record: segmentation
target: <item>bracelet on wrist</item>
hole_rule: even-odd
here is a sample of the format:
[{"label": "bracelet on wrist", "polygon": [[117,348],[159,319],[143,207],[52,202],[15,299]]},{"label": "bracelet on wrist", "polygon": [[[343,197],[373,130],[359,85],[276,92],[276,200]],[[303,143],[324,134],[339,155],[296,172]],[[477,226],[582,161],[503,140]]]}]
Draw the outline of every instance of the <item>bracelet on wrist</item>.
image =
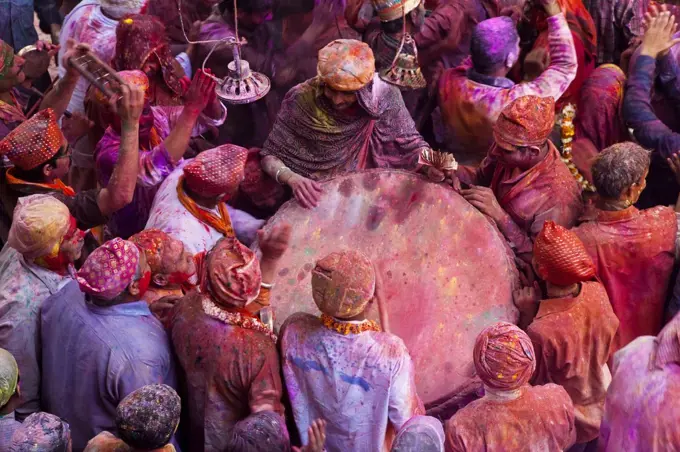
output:
[{"label": "bracelet on wrist", "polygon": [[292,170],[286,166],[281,166],[277,171],[275,175],[275,180],[278,184],[282,185],[286,183],[288,181],[281,181],[279,178],[282,172],[286,170],[288,170],[292,172]]}]

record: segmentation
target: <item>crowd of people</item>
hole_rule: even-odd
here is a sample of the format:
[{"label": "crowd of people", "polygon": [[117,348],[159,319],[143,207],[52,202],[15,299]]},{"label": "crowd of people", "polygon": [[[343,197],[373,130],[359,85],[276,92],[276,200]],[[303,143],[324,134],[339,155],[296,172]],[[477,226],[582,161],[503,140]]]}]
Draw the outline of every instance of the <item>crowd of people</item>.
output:
[{"label": "crowd of people", "polygon": [[[680,366],[680,276],[676,280],[680,250],[680,50],[676,8],[644,0],[81,0],[9,0],[0,7],[0,452],[304,451],[650,451],[680,449],[680,413],[673,402]],[[382,313],[388,302],[382,272],[361,249],[336,249],[311,266],[311,297],[319,310],[270,322],[276,282],[286,251],[295,246],[291,224],[264,225],[286,202],[313,213],[327,195],[326,178],[375,168],[401,170],[455,192],[486,217],[514,255],[520,282],[514,289],[515,324],[482,318],[471,355],[478,390],[446,417],[430,411],[419,396],[414,365],[404,340],[391,332]],[[216,87],[244,62],[272,83],[268,95],[248,103],[225,103]],[[105,92],[72,63],[83,55],[94,55],[115,70],[117,83]],[[58,77],[32,76],[30,52],[44,53],[58,65]],[[34,14],[52,42],[38,41]]]}]

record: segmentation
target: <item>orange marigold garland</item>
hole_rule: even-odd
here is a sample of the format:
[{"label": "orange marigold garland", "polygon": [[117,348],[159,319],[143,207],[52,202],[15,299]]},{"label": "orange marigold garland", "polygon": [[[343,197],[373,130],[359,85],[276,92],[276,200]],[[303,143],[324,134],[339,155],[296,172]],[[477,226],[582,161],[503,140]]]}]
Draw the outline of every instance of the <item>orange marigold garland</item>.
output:
[{"label": "orange marigold garland", "polygon": [[321,314],[321,320],[324,326],[339,333],[344,335],[353,334],[359,334],[368,331],[380,332],[381,330],[380,326],[375,321],[369,320],[365,320],[360,323],[351,323],[338,321],[332,317],[326,314]]},{"label": "orange marigold garland", "polygon": [[223,309],[218,306],[208,298],[204,297],[202,301],[202,307],[205,314],[211,317],[221,321],[226,324],[232,325],[251,330],[258,331],[266,336],[275,343],[277,342],[277,336],[263,323],[259,319],[242,314],[238,312],[230,312]]},{"label": "orange marigold garland", "polygon": [[576,113],[575,105],[571,104],[567,104],[562,110],[559,122],[561,129],[561,140],[562,144],[561,155],[561,159],[567,166],[571,173],[583,189],[591,192],[595,192],[595,187],[586,180],[572,161],[572,146],[575,133],[573,121]]}]

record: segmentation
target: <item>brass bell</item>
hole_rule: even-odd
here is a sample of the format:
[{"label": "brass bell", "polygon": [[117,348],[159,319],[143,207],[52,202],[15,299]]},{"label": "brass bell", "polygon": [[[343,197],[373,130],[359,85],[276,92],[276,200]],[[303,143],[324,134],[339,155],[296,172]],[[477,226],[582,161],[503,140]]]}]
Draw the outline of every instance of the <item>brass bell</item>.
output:
[{"label": "brass bell", "polygon": [[216,89],[216,93],[219,98],[227,104],[248,104],[256,101],[264,97],[271,90],[271,82],[268,77],[263,74],[251,71],[248,62],[240,58],[239,44],[237,44],[232,47],[234,56],[233,61],[228,64],[228,74],[218,85]]}]

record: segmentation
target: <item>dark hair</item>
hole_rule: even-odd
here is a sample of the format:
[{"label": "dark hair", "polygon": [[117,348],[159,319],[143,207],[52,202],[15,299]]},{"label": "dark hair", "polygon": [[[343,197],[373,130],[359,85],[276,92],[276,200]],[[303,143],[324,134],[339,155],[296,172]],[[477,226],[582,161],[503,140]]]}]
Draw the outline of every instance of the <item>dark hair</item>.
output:
[{"label": "dark hair", "polygon": [[470,47],[470,51],[473,64],[476,71],[482,74],[488,74],[504,65],[508,55],[514,47],[519,39],[519,37],[515,23],[510,17],[503,16],[490,19],[481,22],[474,28],[471,39]]},{"label": "dark hair", "polygon": [[403,28],[404,21],[402,17],[398,17],[400,18],[391,21],[385,22],[380,22],[381,30],[386,33],[391,34],[402,32]]},{"label": "dark hair", "polygon": [[[240,0],[237,5],[239,11],[250,13],[266,11],[273,9],[273,2],[270,0]],[[223,0],[218,4],[218,8],[221,14],[223,14],[227,11],[233,14],[234,10],[234,0]]]},{"label": "dark hair", "polygon": [[44,174],[43,169],[47,164],[55,168],[57,164],[57,160],[64,156],[63,150],[63,146],[50,160],[40,164],[36,167],[29,170],[24,170],[20,168],[15,166],[13,170],[13,175],[19,179],[29,182],[39,183],[44,181]]},{"label": "dark hair", "polygon": [[650,165],[650,153],[640,146],[632,142],[624,142],[610,146],[598,154],[592,167],[593,181],[599,195],[607,199],[617,199],[634,184],[639,183]]}]

